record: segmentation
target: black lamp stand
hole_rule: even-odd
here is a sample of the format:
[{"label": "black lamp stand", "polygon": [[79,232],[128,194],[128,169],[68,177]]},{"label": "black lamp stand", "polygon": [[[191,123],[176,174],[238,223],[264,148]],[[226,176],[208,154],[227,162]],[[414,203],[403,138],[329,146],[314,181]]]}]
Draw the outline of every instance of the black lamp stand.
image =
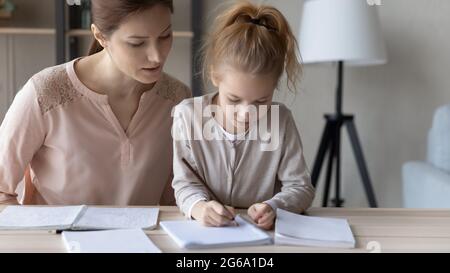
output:
[{"label": "black lamp stand", "polygon": [[340,197],[341,179],[341,133],[342,127],[346,127],[348,132],[352,147],[370,207],[378,207],[375,196],[359,139],[355,125],[353,115],[346,115],[342,113],[343,81],[343,61],[338,61],[338,81],[336,99],[336,113],[325,115],[326,125],[321,140],[315,161],[312,173],[312,182],[315,188],[317,186],[318,180],[327,151],[328,153],[328,164],[326,173],[325,186],[322,206],[328,207],[331,179],[334,163],[335,165],[335,198],[331,201],[335,207],[342,207],[344,200]]}]

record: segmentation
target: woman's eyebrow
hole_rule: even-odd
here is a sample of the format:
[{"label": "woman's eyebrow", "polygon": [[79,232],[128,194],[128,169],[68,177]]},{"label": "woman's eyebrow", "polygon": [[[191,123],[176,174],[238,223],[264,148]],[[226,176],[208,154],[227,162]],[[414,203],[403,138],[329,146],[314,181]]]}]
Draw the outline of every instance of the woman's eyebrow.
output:
[{"label": "woman's eyebrow", "polygon": [[[133,36],[129,36],[128,38],[135,39],[146,39],[150,37],[148,36],[132,35]],[[172,26],[172,24],[171,24],[160,33],[163,33],[170,29]]]},{"label": "woman's eyebrow", "polygon": [[166,32],[168,30],[172,27],[172,24],[171,24],[160,33],[162,33]]}]

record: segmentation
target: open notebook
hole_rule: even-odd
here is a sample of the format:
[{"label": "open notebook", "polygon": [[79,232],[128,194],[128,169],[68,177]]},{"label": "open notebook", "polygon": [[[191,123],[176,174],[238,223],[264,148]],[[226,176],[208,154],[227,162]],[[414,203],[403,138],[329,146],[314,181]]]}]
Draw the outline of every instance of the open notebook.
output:
[{"label": "open notebook", "polygon": [[257,227],[249,223],[238,215],[235,219],[239,226],[227,227],[206,227],[197,221],[164,221],[160,223],[161,226],[176,243],[179,247],[187,249],[192,249],[213,248],[222,247],[245,246],[272,244],[272,238],[266,233]]},{"label": "open notebook", "polygon": [[85,232],[81,231],[76,232],[72,231],[64,231],[62,234],[63,241],[66,248],[69,253],[161,253],[161,251],[147,236],[141,229],[126,229],[124,230],[90,231]]},{"label": "open notebook", "polygon": [[155,208],[104,208],[84,206],[50,207],[9,206],[0,213],[0,230],[95,230],[118,229],[131,229],[135,228],[146,229],[151,229],[156,227],[158,218],[159,209]]},{"label": "open notebook", "polygon": [[281,209],[277,209],[277,215],[275,231],[275,244],[290,245],[298,245],[322,247],[347,248],[355,248],[355,241],[350,227],[346,219],[325,218],[317,217],[312,217],[295,214]]}]

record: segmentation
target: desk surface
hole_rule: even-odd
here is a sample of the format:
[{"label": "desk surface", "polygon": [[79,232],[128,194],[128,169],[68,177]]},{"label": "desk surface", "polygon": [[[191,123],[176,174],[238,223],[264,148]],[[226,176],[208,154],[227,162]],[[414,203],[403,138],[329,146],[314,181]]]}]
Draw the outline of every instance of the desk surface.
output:
[{"label": "desk surface", "polygon": [[[378,250],[382,252],[450,252],[450,210],[424,210],[402,209],[359,209],[313,208],[308,211],[308,215],[315,216],[343,218],[348,219],[357,242],[357,248],[349,250],[274,245],[212,249],[202,250],[209,253],[214,252],[227,252],[279,253],[298,252],[370,252]],[[39,231],[0,231],[0,252],[66,252],[60,235]],[[164,252],[187,252],[178,247],[164,231],[159,228],[146,232],[156,245]],[[177,207],[160,207],[159,221],[184,219]],[[0,206],[0,211],[5,208]]]}]

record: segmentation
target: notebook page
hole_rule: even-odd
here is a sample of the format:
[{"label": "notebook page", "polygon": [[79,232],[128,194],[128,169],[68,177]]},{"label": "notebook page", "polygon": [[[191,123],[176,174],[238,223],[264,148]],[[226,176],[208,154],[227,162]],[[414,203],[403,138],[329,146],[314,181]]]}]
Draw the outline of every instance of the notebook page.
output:
[{"label": "notebook page", "polygon": [[49,207],[7,206],[0,214],[0,230],[43,229],[69,229],[76,219],[79,214],[84,210],[84,206]]},{"label": "notebook page", "polygon": [[145,229],[151,229],[157,226],[159,210],[158,208],[110,208],[88,207],[83,214],[72,227],[73,230],[94,230],[117,229],[132,229],[136,228]]},{"label": "notebook page", "polygon": [[347,220],[345,219],[326,218],[305,216],[292,213],[278,208],[277,213],[276,228],[275,232],[282,235],[292,237],[310,240],[336,242],[354,242],[354,238]]}]

